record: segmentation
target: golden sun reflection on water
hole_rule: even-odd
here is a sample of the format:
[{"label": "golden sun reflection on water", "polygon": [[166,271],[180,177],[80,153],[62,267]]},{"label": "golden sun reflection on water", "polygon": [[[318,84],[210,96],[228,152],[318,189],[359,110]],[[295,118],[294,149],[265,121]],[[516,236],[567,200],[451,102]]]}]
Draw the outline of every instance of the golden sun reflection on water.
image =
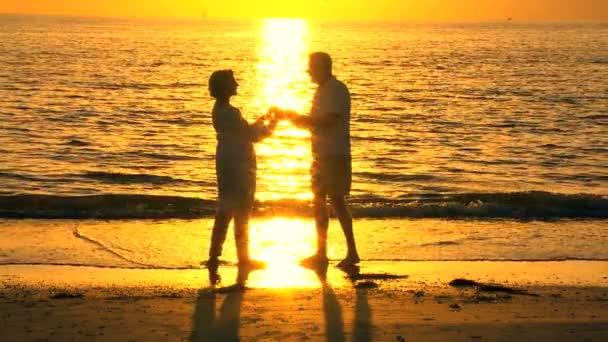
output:
[{"label": "golden sun reflection on water", "polygon": [[[256,104],[256,108],[268,108],[275,106],[304,113],[308,111],[312,97],[312,87],[306,69],[309,50],[308,24],[305,20],[291,19],[267,19],[262,22],[258,54]],[[254,221],[250,229],[250,248],[252,257],[267,262],[267,269],[251,273],[247,284],[251,287],[276,288],[287,288],[318,287],[320,283],[316,273],[298,266],[299,260],[314,253],[316,241],[313,220],[274,218],[269,220]],[[309,170],[311,162],[310,141],[310,133],[296,128],[288,122],[281,122],[271,137],[256,145],[258,173],[256,198],[261,201],[281,199],[312,199]]]},{"label": "golden sun reflection on water", "polygon": [[275,219],[257,221],[250,228],[250,248],[252,257],[267,262],[267,269],[251,273],[247,285],[251,287],[266,288],[295,288],[318,287],[320,283],[318,278],[314,272],[303,268],[298,265],[299,260],[314,253],[315,247],[315,233],[313,221],[291,218],[273,218]]},{"label": "golden sun reflection on water", "polygon": [[[267,19],[262,22],[258,52],[259,60],[257,67],[257,81],[256,108],[268,108],[275,106],[304,113],[308,111],[312,97],[312,90],[309,77],[305,71],[309,52],[309,41],[308,24],[305,20],[295,19]],[[286,198],[291,199],[311,199],[309,169],[311,161],[310,146],[310,134],[306,131],[297,129],[288,122],[281,122],[272,136],[256,146],[256,152],[258,156],[258,191],[256,197],[262,201]]]}]

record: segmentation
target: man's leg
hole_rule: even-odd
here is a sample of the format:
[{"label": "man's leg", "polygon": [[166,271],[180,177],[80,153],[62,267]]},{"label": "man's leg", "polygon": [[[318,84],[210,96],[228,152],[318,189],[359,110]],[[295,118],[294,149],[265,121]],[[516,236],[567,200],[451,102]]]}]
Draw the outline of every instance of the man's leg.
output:
[{"label": "man's leg", "polygon": [[327,236],[329,221],[329,216],[325,200],[327,195],[323,192],[315,192],[313,201],[315,224],[317,236],[317,252],[312,256],[301,260],[301,265],[317,270],[327,266],[328,261],[327,254]]},{"label": "man's leg", "polygon": [[326,200],[326,194],[321,192],[315,194],[314,199],[314,208],[315,224],[317,235],[317,249],[316,256],[327,259],[327,238],[329,223],[329,214],[327,209]]},{"label": "man's leg", "polygon": [[337,266],[345,266],[357,264],[360,260],[357,250],[353,229],[352,215],[347,207],[344,196],[330,196],[331,204],[339,221],[347,243],[347,253],[346,258]]},{"label": "man's leg", "polygon": [[211,244],[209,251],[209,255],[208,268],[217,268],[218,264],[218,260],[222,253],[222,248],[225,241],[229,224],[232,218],[232,212],[222,209],[218,209],[215,218],[213,229],[212,231]]},{"label": "man's leg", "polygon": [[328,262],[327,253],[327,236],[329,221],[329,216],[326,204],[326,194],[323,192],[315,192],[313,205],[314,205],[315,224],[317,236],[317,252],[312,256],[302,260],[301,265],[318,270],[327,267]]}]

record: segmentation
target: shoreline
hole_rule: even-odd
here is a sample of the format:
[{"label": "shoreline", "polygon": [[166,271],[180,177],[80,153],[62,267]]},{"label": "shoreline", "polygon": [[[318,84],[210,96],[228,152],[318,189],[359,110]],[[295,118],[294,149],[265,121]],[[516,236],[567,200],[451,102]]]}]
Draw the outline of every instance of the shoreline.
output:
[{"label": "shoreline", "polygon": [[[568,260],[566,261],[363,261],[359,270],[364,274],[382,274],[393,275],[401,278],[390,280],[391,286],[403,289],[420,284],[448,284],[452,279],[465,278],[486,282],[524,286],[608,287],[608,261],[598,260]],[[14,284],[44,288],[64,286],[86,290],[91,287],[136,287],[151,286],[179,290],[193,290],[210,287],[207,269],[203,267],[190,269],[159,269],[58,265],[24,264],[0,265],[0,284],[5,285]],[[269,269],[253,271],[247,284],[251,288],[319,288],[321,283],[311,270],[300,267],[296,264],[281,264],[278,269],[271,264]],[[351,286],[346,273],[342,271],[332,262],[328,268],[327,281],[335,287],[346,288]],[[237,266],[223,265],[219,269],[219,276],[228,283],[237,276]],[[281,283],[281,273],[299,277],[302,283]],[[279,284],[273,285],[265,281],[259,281],[265,278],[274,278]]]},{"label": "shoreline", "polygon": [[[207,270],[144,270],[62,266],[0,266],[0,326],[3,332],[3,341],[69,340],[122,341],[213,341],[221,340],[264,341],[498,341],[599,341],[608,338],[608,262],[571,261],[567,262],[428,262],[363,263],[360,274],[369,276],[354,280],[332,265],[324,278],[299,278],[317,280],[309,283],[272,287],[261,281],[265,276],[277,280],[270,270],[251,272],[245,291],[232,287],[237,276],[236,267],[219,267],[223,282],[215,287],[209,287]],[[501,286],[505,288],[455,287],[449,283],[457,277]],[[392,278],[378,277],[386,274],[396,276]]]}]

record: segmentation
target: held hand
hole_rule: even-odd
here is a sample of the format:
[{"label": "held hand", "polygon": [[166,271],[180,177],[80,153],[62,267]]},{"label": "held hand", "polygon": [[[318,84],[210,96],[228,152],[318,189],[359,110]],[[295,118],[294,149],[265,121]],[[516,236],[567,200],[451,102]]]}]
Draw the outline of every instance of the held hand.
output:
[{"label": "held hand", "polygon": [[292,110],[286,110],[284,111],[283,112],[283,118],[286,120],[292,121],[293,122],[299,115],[298,113]]},{"label": "held hand", "polygon": [[280,121],[285,120],[289,120],[291,121],[294,116],[298,116],[296,112],[292,110],[287,110],[274,106],[273,106],[268,110],[267,115],[269,115],[274,119]]},{"label": "held hand", "polygon": [[275,116],[273,111],[274,110],[270,109],[263,115],[259,116],[256,120],[256,124],[261,124],[266,125],[267,121],[273,120]]},{"label": "held hand", "polygon": [[277,116],[277,112],[281,112],[279,108],[273,106],[263,115],[257,118],[256,123],[257,124],[262,126],[270,132],[274,131],[278,122]]},{"label": "held hand", "polygon": [[282,111],[281,109],[275,106],[271,106],[273,107],[270,107],[266,114],[268,120],[276,120],[281,115]]},{"label": "held hand", "polygon": [[271,132],[274,131],[278,123],[278,121],[275,117],[268,122],[267,129],[271,131]]},{"label": "held hand", "polygon": [[280,109],[274,106],[270,108],[269,109],[265,114],[261,116],[256,119],[256,123],[262,123],[266,124],[268,121],[273,120],[275,119],[277,115],[276,113],[280,111]]},{"label": "held hand", "polygon": [[292,121],[295,116],[297,116],[297,114],[295,111],[291,110],[280,110],[276,115],[275,117],[279,120],[285,120]]},{"label": "held hand", "polygon": [[271,106],[273,107],[270,107],[267,113],[268,114],[274,114],[274,115],[278,114],[282,111],[279,107],[275,106]]}]

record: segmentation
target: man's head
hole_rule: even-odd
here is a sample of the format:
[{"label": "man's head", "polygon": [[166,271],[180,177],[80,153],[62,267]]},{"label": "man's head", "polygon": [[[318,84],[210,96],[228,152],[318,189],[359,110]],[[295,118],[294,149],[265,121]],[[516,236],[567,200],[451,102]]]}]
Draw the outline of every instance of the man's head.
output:
[{"label": "man's head", "polygon": [[309,58],[308,72],[311,78],[312,82],[319,84],[323,83],[332,76],[332,60],[329,54],[322,52],[315,52],[310,55]]},{"label": "man's head", "polygon": [[221,70],[213,72],[209,79],[209,90],[211,96],[217,99],[226,99],[232,96],[237,94],[237,90],[238,84],[234,77],[233,71],[228,69],[229,70]]}]

